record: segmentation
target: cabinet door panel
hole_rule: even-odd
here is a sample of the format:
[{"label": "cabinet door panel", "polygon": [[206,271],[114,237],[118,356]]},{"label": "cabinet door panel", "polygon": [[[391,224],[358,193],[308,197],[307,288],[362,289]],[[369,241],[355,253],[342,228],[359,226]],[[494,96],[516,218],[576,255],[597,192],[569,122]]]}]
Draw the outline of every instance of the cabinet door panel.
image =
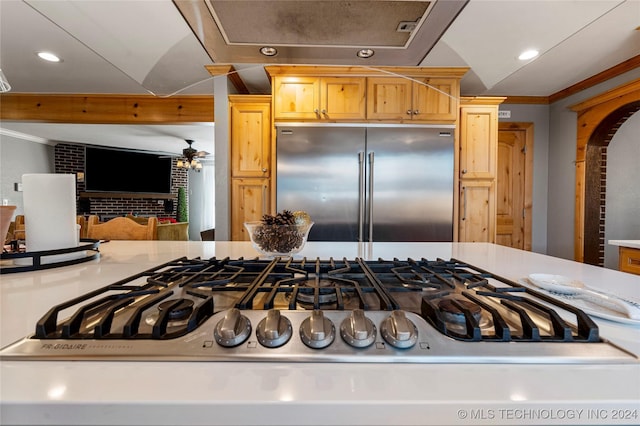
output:
[{"label": "cabinet door panel", "polygon": [[337,78],[323,78],[321,81],[321,118],[333,120],[344,119],[365,119],[365,104],[366,82],[365,78]]},{"label": "cabinet door panel", "polygon": [[472,178],[487,179],[494,179],[496,174],[497,150],[497,108],[493,107],[462,107],[461,112],[460,139],[460,166],[461,178],[472,179]]},{"label": "cabinet door panel", "polygon": [[495,187],[493,181],[473,181],[469,182],[461,182],[460,205],[459,240],[463,242],[495,242]]},{"label": "cabinet door panel", "polygon": [[244,226],[244,221],[256,221],[261,220],[262,216],[270,211],[269,201],[270,197],[270,188],[268,179],[232,179],[231,210],[232,217],[231,230],[231,239],[234,241],[246,241],[250,240],[249,236]]},{"label": "cabinet door panel", "polygon": [[270,173],[270,131],[271,127],[270,120],[270,104],[233,103],[231,109],[231,121],[232,125],[231,140],[232,177],[267,177]]},{"label": "cabinet door panel", "polygon": [[457,90],[458,82],[454,79],[434,79],[425,78],[416,80],[413,85],[413,120],[440,121],[453,121],[456,119],[458,110]]},{"label": "cabinet door panel", "polygon": [[404,120],[411,119],[411,80],[400,78],[367,78],[367,119],[396,120]]},{"label": "cabinet door panel", "polygon": [[274,92],[274,113],[276,119],[315,119],[319,118],[319,107],[320,103],[319,94],[319,78],[311,77],[279,77],[275,79]]}]

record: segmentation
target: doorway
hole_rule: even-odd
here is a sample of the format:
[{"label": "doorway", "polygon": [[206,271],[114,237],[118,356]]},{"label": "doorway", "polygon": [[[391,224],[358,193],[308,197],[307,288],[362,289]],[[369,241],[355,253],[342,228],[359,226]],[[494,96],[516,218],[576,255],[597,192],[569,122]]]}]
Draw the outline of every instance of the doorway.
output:
[{"label": "doorway", "polygon": [[531,251],[531,246],[533,157],[533,123],[512,122],[510,123],[499,123],[498,143],[497,178],[497,198],[496,211],[497,215],[496,230],[496,244]]}]

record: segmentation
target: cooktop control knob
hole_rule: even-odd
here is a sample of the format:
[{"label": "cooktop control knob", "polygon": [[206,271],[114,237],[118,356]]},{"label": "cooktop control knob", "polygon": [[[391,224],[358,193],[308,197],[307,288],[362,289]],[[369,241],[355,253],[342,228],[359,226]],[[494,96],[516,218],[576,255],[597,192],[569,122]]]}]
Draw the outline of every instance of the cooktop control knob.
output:
[{"label": "cooktop control knob", "polygon": [[340,327],[340,332],[344,341],[350,345],[357,348],[363,348],[369,346],[375,341],[377,331],[375,326],[371,320],[365,316],[363,309],[354,309],[348,317],[343,320]]},{"label": "cooktop control knob", "polygon": [[234,347],[239,345],[247,339],[251,333],[251,324],[249,320],[246,316],[242,315],[240,310],[236,308],[228,310],[223,319],[218,322],[214,330],[214,336],[217,343],[222,346],[227,347]]},{"label": "cooktop control knob", "polygon": [[387,343],[397,348],[404,349],[414,346],[417,341],[418,335],[417,328],[413,322],[407,318],[405,312],[402,310],[394,310],[389,317],[384,320],[381,325],[381,332],[382,336]]},{"label": "cooktop control knob", "polygon": [[271,348],[279,347],[287,343],[292,335],[292,326],[290,320],[281,314],[279,310],[275,309],[272,309],[267,312],[267,316],[258,323],[256,330],[258,340],[263,346]]},{"label": "cooktop control knob", "polygon": [[310,316],[305,319],[300,326],[300,337],[304,344],[311,348],[320,349],[327,347],[332,343],[335,337],[335,327],[332,321],[324,316],[323,310],[313,310]]}]

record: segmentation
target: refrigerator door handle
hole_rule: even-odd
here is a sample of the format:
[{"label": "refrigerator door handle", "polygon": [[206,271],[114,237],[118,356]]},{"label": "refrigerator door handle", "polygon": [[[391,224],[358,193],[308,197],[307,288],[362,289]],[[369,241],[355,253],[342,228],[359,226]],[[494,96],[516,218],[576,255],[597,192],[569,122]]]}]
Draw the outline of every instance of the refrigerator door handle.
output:
[{"label": "refrigerator door handle", "polygon": [[364,152],[358,152],[359,170],[359,179],[358,202],[358,242],[363,242],[364,238],[364,229],[365,207],[365,171]]},{"label": "refrigerator door handle", "polygon": [[374,151],[369,152],[369,183],[368,206],[368,225],[369,229],[368,236],[368,241],[373,243],[373,207],[374,185]]}]

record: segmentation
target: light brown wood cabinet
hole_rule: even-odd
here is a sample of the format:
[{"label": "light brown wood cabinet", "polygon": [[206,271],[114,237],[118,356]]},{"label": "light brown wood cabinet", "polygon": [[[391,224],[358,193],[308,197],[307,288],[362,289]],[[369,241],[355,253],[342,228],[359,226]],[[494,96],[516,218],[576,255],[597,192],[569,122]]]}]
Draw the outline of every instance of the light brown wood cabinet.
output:
[{"label": "light brown wood cabinet", "polygon": [[291,76],[276,76],[273,81],[274,101],[274,120],[312,120],[331,121],[342,120],[359,121],[365,119],[365,105],[366,79],[358,77],[313,77]]},{"label": "light brown wood cabinet", "polygon": [[230,102],[230,123],[231,195],[231,240],[250,240],[243,224],[246,221],[260,220],[263,214],[270,213],[271,207],[271,184],[273,160],[272,154],[273,150],[272,141],[271,96],[261,96],[233,95],[228,97]]},{"label": "light brown wood cabinet", "polygon": [[458,240],[462,242],[496,242],[496,197],[498,122],[498,106],[505,98],[461,98],[459,134],[459,161],[458,168],[459,172],[458,227]]},{"label": "light brown wood cabinet", "polygon": [[634,274],[640,275],[640,249],[629,247],[619,246],[619,270],[623,272],[628,272]]},{"label": "light brown wood cabinet", "polygon": [[385,77],[368,77],[367,82],[367,119],[376,120],[407,121],[405,120],[432,122],[456,122],[458,111],[458,100],[459,86],[458,79],[452,78],[431,78],[413,77],[407,78]]},{"label": "light brown wood cabinet", "polygon": [[495,181],[486,179],[476,180],[467,179],[460,182],[460,204],[461,208],[459,226],[459,241],[464,242],[494,242],[496,230],[495,193]]},{"label": "light brown wood cabinet", "polygon": [[270,180],[267,178],[233,178],[231,192],[231,241],[246,241],[250,240],[249,236],[244,226],[244,222],[261,220],[263,215],[270,212]]}]

